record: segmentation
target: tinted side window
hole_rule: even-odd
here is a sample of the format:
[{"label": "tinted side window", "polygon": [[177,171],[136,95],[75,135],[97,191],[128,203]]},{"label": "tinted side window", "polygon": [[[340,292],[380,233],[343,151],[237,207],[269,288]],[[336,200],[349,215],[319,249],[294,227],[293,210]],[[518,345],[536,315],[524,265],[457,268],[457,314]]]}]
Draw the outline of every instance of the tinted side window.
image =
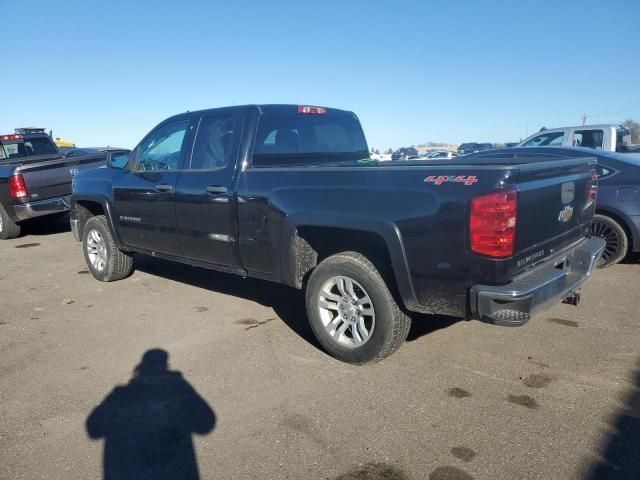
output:
[{"label": "tinted side window", "polygon": [[602,149],[604,134],[603,130],[583,130],[574,132],[573,145],[582,147],[591,148]]},{"label": "tinted side window", "polygon": [[211,170],[224,168],[228,166],[230,153],[233,142],[235,126],[235,119],[233,115],[216,115],[202,118],[199,125],[196,138],[195,146],[190,165],[191,169]]},{"label": "tinted side window", "polygon": [[557,146],[562,144],[564,137],[564,132],[555,132],[553,133],[544,133],[537,136],[533,138],[527,142],[522,146],[526,147],[549,146]]},{"label": "tinted side window", "polygon": [[139,147],[140,154],[138,160],[137,170],[142,171],[155,171],[176,170],[179,164],[181,151],[183,147],[184,139],[188,124],[188,120],[184,120],[164,125],[151,133],[143,142]]},{"label": "tinted side window", "polygon": [[321,115],[309,115],[278,113],[265,113],[259,120],[254,149],[253,166],[297,164],[313,164],[357,160],[369,157],[366,141],[359,122],[354,115],[331,114]]},{"label": "tinted side window", "polygon": [[614,170],[608,167],[601,164],[596,165],[596,172],[598,177],[601,178],[605,178],[613,174]]}]

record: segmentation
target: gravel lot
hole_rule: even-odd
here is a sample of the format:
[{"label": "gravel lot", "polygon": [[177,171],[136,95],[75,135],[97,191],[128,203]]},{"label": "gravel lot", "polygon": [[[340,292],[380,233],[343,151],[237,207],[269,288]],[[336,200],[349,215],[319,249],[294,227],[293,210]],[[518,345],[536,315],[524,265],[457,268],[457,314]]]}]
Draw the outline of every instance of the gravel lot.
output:
[{"label": "gravel lot", "polygon": [[335,361],[318,348],[306,326],[301,294],[280,286],[136,256],[136,273],[127,280],[108,284],[97,282],[87,272],[81,249],[61,222],[29,229],[23,238],[0,242],[0,479],[41,479],[131,478],[151,468],[155,478],[402,480],[415,479],[640,479],[640,264],[632,262],[594,273],[578,308],[562,304],[522,328],[505,328],[439,317],[415,317],[409,340],[396,354],[378,365],[355,367]]}]

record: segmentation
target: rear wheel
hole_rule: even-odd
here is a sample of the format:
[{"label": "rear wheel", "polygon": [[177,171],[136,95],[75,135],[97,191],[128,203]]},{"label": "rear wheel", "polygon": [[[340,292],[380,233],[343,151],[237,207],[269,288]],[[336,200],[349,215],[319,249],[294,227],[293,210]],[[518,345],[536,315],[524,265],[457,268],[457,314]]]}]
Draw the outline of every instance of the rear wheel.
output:
[{"label": "rear wheel", "polygon": [[620,224],[608,216],[595,214],[591,226],[591,235],[603,238],[606,243],[605,248],[597,266],[599,268],[605,268],[619,262],[627,255],[628,247],[628,238],[624,229]]},{"label": "rear wheel", "polygon": [[133,260],[131,256],[118,248],[113,238],[106,219],[105,215],[99,215],[89,219],[86,223],[83,229],[83,249],[86,262],[94,278],[106,282],[115,281],[125,278],[131,274],[133,270]]},{"label": "rear wheel", "polygon": [[17,224],[11,219],[2,205],[0,205],[0,239],[4,240],[8,239],[12,239],[18,237],[21,233],[21,226]]},{"label": "rear wheel", "polygon": [[306,307],[311,326],[319,342],[332,356],[349,363],[362,364],[379,361],[395,352],[407,337],[412,320],[401,310],[383,278],[373,264],[364,256],[356,252],[344,252],[327,258],[316,267],[310,276],[306,291]]}]

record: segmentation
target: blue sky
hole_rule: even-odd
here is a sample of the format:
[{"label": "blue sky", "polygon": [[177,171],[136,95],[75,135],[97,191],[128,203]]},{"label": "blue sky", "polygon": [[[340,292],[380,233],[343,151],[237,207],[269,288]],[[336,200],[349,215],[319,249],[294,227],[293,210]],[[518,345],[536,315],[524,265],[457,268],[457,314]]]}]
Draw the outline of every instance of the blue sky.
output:
[{"label": "blue sky", "polygon": [[298,103],[331,106],[355,111],[362,121],[370,147],[385,148],[435,141],[458,143],[465,141],[513,142],[544,127],[577,125],[585,111],[591,123],[619,122],[627,118],[640,118],[640,0],[617,0],[611,3],[593,0],[447,1],[248,1],[37,1],[0,0],[0,41],[3,51],[0,112],[0,133],[8,133],[18,126],[42,126],[53,129],[55,135],[85,146],[102,145],[134,146],[152,127],[166,117],[183,111],[246,103]]}]

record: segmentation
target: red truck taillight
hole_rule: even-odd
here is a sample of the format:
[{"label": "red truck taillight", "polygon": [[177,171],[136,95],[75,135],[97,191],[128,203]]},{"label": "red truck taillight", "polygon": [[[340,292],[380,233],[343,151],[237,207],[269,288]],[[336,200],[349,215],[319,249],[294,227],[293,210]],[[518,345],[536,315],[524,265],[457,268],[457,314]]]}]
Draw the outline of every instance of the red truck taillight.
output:
[{"label": "red truck taillight", "polygon": [[470,247],[473,252],[497,258],[505,258],[513,255],[515,240],[517,204],[517,195],[515,191],[505,191],[472,198],[470,217]]},{"label": "red truck taillight", "polygon": [[597,199],[598,185],[598,179],[597,175],[592,175],[592,180],[590,184],[588,184],[588,199],[591,203],[593,207],[594,212]]},{"label": "red truck taillight", "polygon": [[23,176],[20,174],[9,176],[9,192],[11,198],[16,199],[24,198],[28,196],[26,185]]}]

